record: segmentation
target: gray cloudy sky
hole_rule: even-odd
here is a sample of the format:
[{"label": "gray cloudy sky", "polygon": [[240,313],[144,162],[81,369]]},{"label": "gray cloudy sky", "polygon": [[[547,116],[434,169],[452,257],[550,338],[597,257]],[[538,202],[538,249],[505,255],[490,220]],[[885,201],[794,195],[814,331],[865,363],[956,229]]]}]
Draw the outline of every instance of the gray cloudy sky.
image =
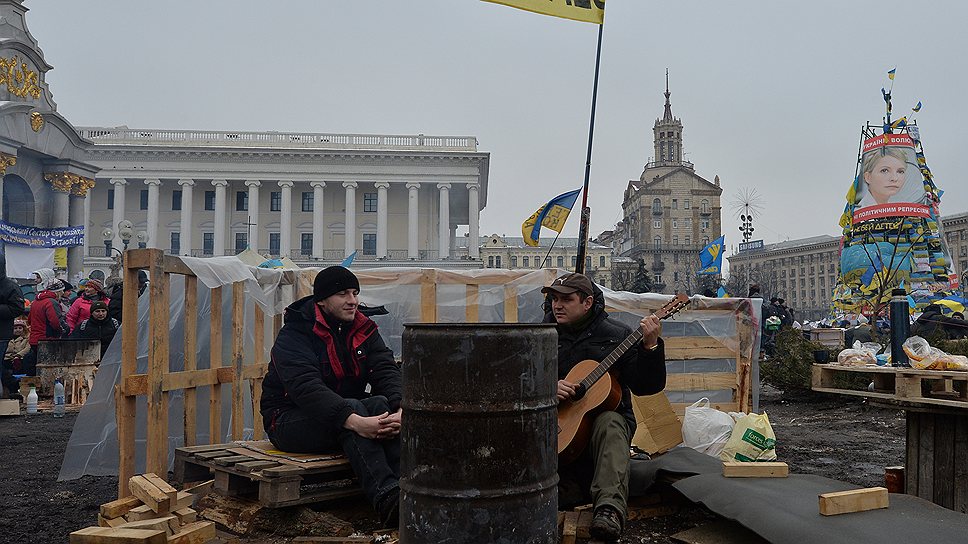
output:
[{"label": "gray cloudy sky", "polygon": [[[28,2],[27,24],[54,68],[47,76],[60,112],[75,124],[162,128],[455,135],[477,135],[480,150],[492,153],[487,204],[480,232],[520,236],[520,223],[551,196],[582,185],[597,26],[538,15],[475,0],[306,0],[279,2],[228,0],[147,2],[126,0],[49,0]],[[967,99],[968,3],[954,0],[918,3],[887,0],[764,1],[760,2],[608,0],[590,195],[593,236],[620,221],[622,192],[652,155],[652,124],[662,113],[665,68],[670,70],[673,112],[683,120],[686,157],[707,180],[720,175],[724,189],[724,232],[731,247],[739,240],[738,220],[730,206],[744,190],[755,190],[764,206],[755,237],[769,242],[838,232],[837,223],[854,170],[860,127],[868,120],[878,124],[884,108],[879,92],[895,64],[894,112],[906,112],[920,99],[924,105],[917,117],[929,164],[944,194],[943,214],[968,211],[964,170],[957,170]],[[573,213],[564,234],[577,236],[579,215]]]}]

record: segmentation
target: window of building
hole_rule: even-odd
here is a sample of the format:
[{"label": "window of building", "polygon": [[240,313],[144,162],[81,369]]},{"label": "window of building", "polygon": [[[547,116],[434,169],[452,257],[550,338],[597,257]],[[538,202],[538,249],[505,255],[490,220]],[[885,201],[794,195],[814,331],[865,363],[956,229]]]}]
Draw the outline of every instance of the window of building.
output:
[{"label": "window of building", "polygon": [[805,290],[801,290],[801,297],[802,299],[806,299],[806,290],[804,289]]},{"label": "window of building", "polygon": [[180,232],[170,232],[170,253],[176,255],[180,254],[181,250],[180,245]]},{"label": "window of building", "polygon": [[282,195],[281,191],[271,191],[270,194],[270,211],[278,212],[281,211]]},{"label": "window of building", "polygon": [[701,202],[701,213],[708,213],[708,200],[704,199]]},{"label": "window of building", "polygon": [[173,190],[172,193],[171,209],[174,211],[180,211],[182,208],[182,196],[183,192],[180,190]]},{"label": "window of building", "polygon": [[710,228],[710,223],[711,223],[709,219],[702,219],[701,222],[701,227],[704,231],[705,230]]},{"label": "window of building", "polygon": [[672,208],[673,210],[677,210],[678,208],[678,203],[677,199],[672,199]]},{"label": "window of building", "polygon": [[679,244],[679,240],[678,236],[673,236],[672,240],[673,246],[678,246]]},{"label": "window of building", "polygon": [[679,272],[677,271],[678,272],[674,272],[674,282],[678,282],[679,280]]},{"label": "window of building", "polygon": [[960,251],[960,255],[961,257],[968,256],[968,246],[961,246]]},{"label": "window of building", "polygon": [[679,255],[678,253],[674,253],[673,255],[674,263],[677,264],[678,264],[679,260]]},{"label": "window of building", "polygon": [[140,210],[148,210],[148,190],[144,189],[140,191]]},{"label": "window of building", "polygon": [[494,256],[488,256],[488,268],[493,268],[494,266]]},{"label": "window of building", "polygon": [[659,274],[655,274],[653,280],[654,278],[654,283],[657,285],[662,284],[662,276]]},{"label": "window of building", "polygon": [[270,255],[277,256],[280,254],[280,244],[281,238],[280,233],[269,233],[269,251]]},{"label": "window of building", "polygon": [[655,220],[653,225],[655,229],[661,229],[662,225],[662,221],[660,220]]},{"label": "window of building", "polygon": [[810,286],[813,287],[815,286],[815,278],[811,277],[809,280]]},{"label": "window of building", "polygon": [[204,196],[204,209],[207,211],[215,211],[215,191],[205,191]]},{"label": "window of building", "polygon": [[592,257],[590,256],[586,256],[585,265],[585,270],[587,271],[591,269],[592,267]]},{"label": "window of building", "polygon": [[691,236],[685,236],[684,243],[687,246],[691,245]]},{"label": "window of building", "polygon": [[248,198],[248,193],[245,191],[236,191],[236,211],[248,211],[248,205],[249,207]]},{"label": "window of building", "polygon": [[659,250],[661,249],[661,238],[659,237],[655,237],[654,240],[654,249]]},{"label": "window of building", "polygon": [[245,250],[248,245],[247,237],[247,233],[239,232],[241,233],[235,233],[235,249],[236,253],[240,253]]},{"label": "window of building", "polygon": [[363,255],[376,255],[376,245],[377,237],[375,233],[366,233],[362,235],[362,243]]},{"label": "window of building", "polygon": [[599,261],[599,267],[601,268],[605,268],[606,266],[606,257],[604,256],[600,256]]},{"label": "window of building", "polygon": [[815,268],[814,266],[810,266],[810,274],[813,275],[815,274]]},{"label": "window of building", "polygon": [[786,270],[781,270],[781,278],[786,278],[787,275]]},{"label": "window of building", "polygon": [[967,239],[968,239],[968,230],[962,230],[960,233],[960,239],[963,241]]},{"label": "window of building", "polygon": [[806,279],[802,277],[799,280],[799,285],[802,289],[803,288],[806,286]]},{"label": "window of building", "polygon": [[684,202],[684,209],[690,209],[690,201],[689,199],[685,199]]},{"label": "window of building", "polygon": [[815,298],[816,296],[816,290],[811,288],[810,293],[811,298]]},{"label": "window of building", "polygon": [[571,259],[571,264],[572,268],[575,268],[577,265],[577,256],[572,256]]},{"label": "window of building", "polygon": [[108,189],[107,194],[107,209],[109,210],[113,210],[114,208],[114,189]]},{"label": "window of building", "polygon": [[301,195],[301,208],[303,212],[314,212],[314,192],[302,192]]},{"label": "window of building", "polygon": [[825,282],[826,278],[823,276],[822,275],[819,279],[819,283],[821,288],[825,287]]},{"label": "window of building", "polygon": [[664,132],[660,132],[659,138],[664,138],[666,133]]},{"label": "window of building", "polygon": [[562,256],[558,256],[557,259],[557,267],[560,268],[564,268],[564,257]]},{"label": "window of building", "polygon": [[303,256],[309,256],[312,254],[313,238],[313,233],[301,233],[300,250],[300,254]]},{"label": "window of building", "polygon": [[500,255],[496,255],[495,258],[495,264],[496,268],[502,268],[502,258]]},{"label": "window of building", "polygon": [[378,200],[377,193],[364,193],[363,198],[363,212],[377,212]]},{"label": "window of building", "polygon": [[518,260],[517,256],[511,256],[510,258],[511,268],[517,268],[518,264]]},{"label": "window of building", "polygon": [[678,227],[678,221],[677,219],[673,219],[672,222],[672,227],[673,229],[677,229]]},{"label": "window of building", "polygon": [[662,211],[662,206],[661,201],[658,197],[653,200],[652,207],[652,213],[655,214],[660,214]]},{"label": "window of building", "polygon": [[702,243],[704,247],[709,245],[710,242],[708,236],[704,237],[703,236]]},{"label": "window of building", "polygon": [[214,254],[214,232],[203,232],[203,255],[210,256]]},{"label": "window of building", "polygon": [[525,269],[530,267],[530,257],[528,256],[522,256],[522,265]]},{"label": "window of building", "polygon": [[806,275],[806,271],[805,273],[806,267],[801,266],[800,269],[800,275],[802,276]]},{"label": "window of building", "polygon": [[691,218],[684,218],[683,220],[684,228],[688,229],[692,229]]}]

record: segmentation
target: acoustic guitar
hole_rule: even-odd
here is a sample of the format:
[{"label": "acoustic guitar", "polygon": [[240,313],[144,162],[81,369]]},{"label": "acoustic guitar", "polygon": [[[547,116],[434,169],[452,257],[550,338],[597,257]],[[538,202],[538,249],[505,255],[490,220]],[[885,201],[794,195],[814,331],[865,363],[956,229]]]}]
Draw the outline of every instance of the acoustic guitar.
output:
[{"label": "acoustic guitar", "polygon": [[[575,460],[587,445],[590,435],[594,416],[604,411],[613,410],[619,405],[622,395],[621,385],[610,375],[609,370],[618,359],[643,338],[641,328],[637,327],[633,332],[602,361],[584,360],[576,364],[568,373],[564,379],[569,382],[578,384],[575,398],[561,402],[558,406],[558,448],[559,462],[565,464]],[[691,302],[686,294],[680,294],[653,313],[661,320],[673,316]]]}]

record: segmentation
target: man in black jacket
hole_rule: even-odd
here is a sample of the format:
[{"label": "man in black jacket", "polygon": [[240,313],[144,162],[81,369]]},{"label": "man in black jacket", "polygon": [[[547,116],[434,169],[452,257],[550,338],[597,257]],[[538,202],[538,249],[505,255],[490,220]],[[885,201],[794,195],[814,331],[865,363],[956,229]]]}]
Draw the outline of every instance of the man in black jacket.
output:
[{"label": "man in black jacket", "polygon": [[77,325],[71,335],[71,339],[76,339],[99,340],[101,357],[103,357],[115,335],[120,327],[120,323],[115,319],[108,316],[108,306],[104,301],[98,300],[91,304],[91,314],[89,318],[82,321]]},{"label": "man in black jacket", "polygon": [[322,452],[342,450],[348,458],[368,498],[387,526],[399,524],[399,478],[402,381],[400,369],[381,337],[375,323],[359,311],[359,281],[353,273],[339,265],[323,269],[315,278],[313,295],[297,301],[286,309],[283,325],[272,348],[270,365],[263,383],[261,411],[267,433],[275,448],[291,452]]},{"label": "man in black jacket", "polygon": [[[5,255],[0,252],[0,359],[6,351],[8,343],[13,337],[13,331],[14,319],[24,314],[24,299],[19,284],[7,277]],[[15,388],[16,382],[12,377],[12,370],[4,367],[2,371],[2,384],[9,389],[9,394],[13,397],[16,393]]]},{"label": "man in black jacket", "polygon": [[[583,492],[588,489],[594,504],[594,516],[591,528],[594,537],[608,541],[617,541],[625,524],[628,491],[630,446],[636,425],[630,394],[643,395],[659,393],[665,386],[664,346],[660,334],[659,320],[651,314],[640,321],[643,339],[625,353],[612,367],[610,373],[621,384],[622,398],[615,411],[605,411],[595,417],[590,442],[578,460],[559,469],[562,490],[566,491],[569,485],[577,483]],[[552,313],[559,333],[557,395],[559,402],[566,402],[579,394],[578,385],[565,379],[572,368],[583,360],[601,361],[631,334],[632,329],[607,316],[603,292],[582,274],[572,273],[558,278],[541,292],[550,296]]]}]

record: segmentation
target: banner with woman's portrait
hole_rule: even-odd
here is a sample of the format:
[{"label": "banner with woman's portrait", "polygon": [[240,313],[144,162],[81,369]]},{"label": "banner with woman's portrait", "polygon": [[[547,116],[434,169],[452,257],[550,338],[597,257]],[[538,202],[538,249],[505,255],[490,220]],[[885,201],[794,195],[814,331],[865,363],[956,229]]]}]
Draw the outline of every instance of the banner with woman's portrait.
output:
[{"label": "banner with woman's portrait", "polygon": [[853,220],[855,224],[871,220],[889,217],[930,217],[929,197],[924,187],[923,178],[918,166],[914,142],[908,134],[885,134],[867,139],[863,142],[861,165],[855,198]]}]

